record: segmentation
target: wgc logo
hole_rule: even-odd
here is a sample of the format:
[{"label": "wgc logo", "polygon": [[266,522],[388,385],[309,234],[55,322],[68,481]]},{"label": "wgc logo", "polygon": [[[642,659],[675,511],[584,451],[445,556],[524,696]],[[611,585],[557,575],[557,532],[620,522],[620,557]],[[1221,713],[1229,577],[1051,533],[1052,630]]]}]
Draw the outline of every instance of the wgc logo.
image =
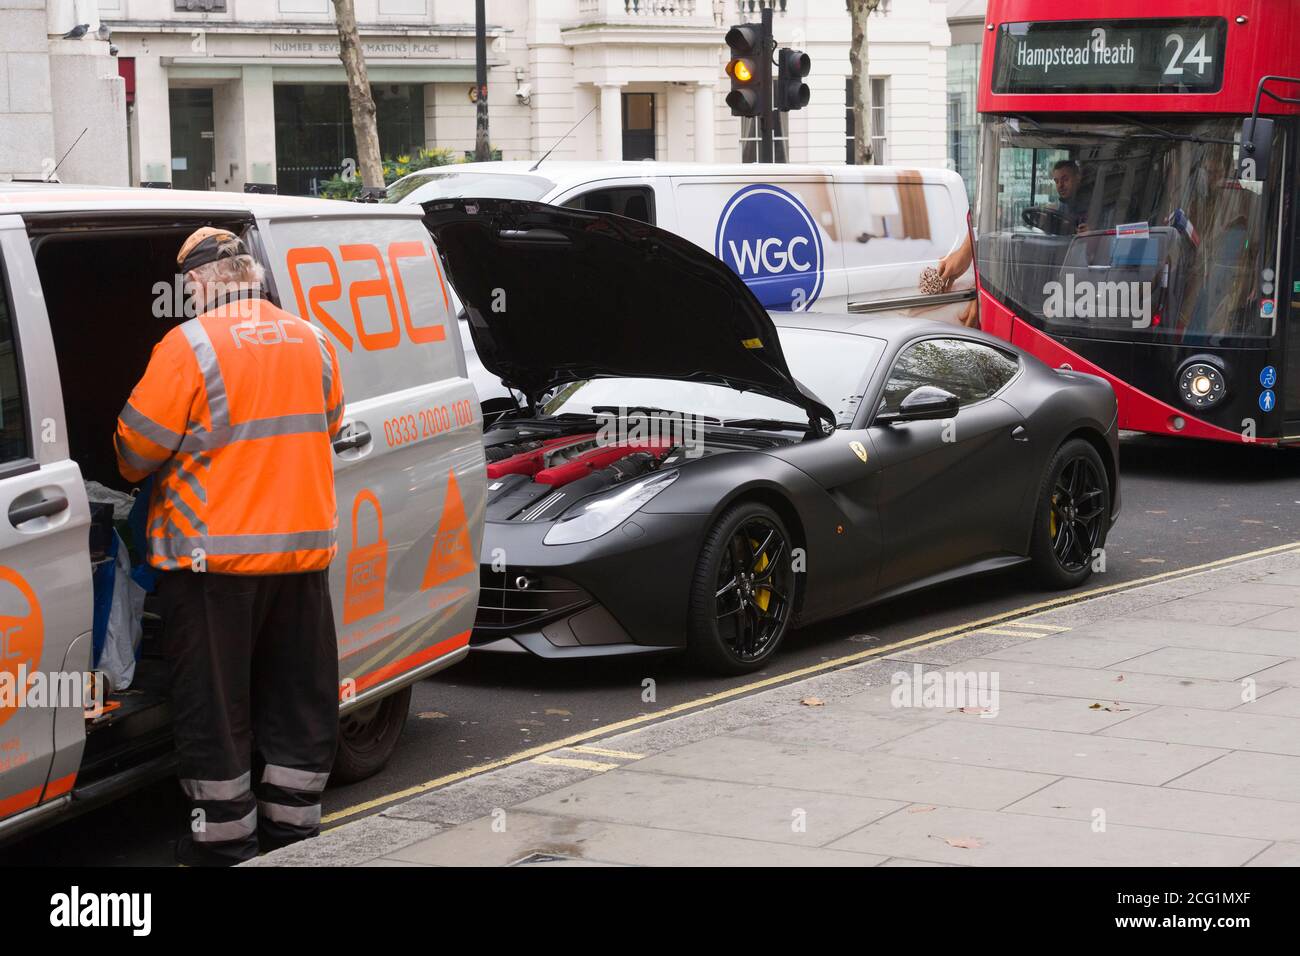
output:
[{"label": "wgc logo", "polygon": [[765,308],[775,311],[804,311],[817,299],[823,285],[823,246],[816,223],[811,213],[796,196],[778,187],[766,184],[755,184],[742,189],[733,195],[722,211],[716,232],[715,254],[744,280]]}]

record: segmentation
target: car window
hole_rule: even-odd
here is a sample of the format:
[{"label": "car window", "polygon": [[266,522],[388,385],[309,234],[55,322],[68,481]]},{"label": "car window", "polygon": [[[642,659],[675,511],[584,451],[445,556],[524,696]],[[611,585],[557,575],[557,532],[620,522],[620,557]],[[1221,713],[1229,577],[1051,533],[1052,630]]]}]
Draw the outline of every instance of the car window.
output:
[{"label": "car window", "polygon": [[647,187],[613,187],[588,191],[572,198],[563,203],[563,207],[596,212],[612,213],[651,224],[655,224],[653,188]]},{"label": "car window", "polygon": [[897,359],[884,389],[882,411],[897,411],[908,394],[922,386],[929,385],[941,388],[957,396],[963,406],[990,398],[1011,380],[1019,366],[1015,358],[997,349],[969,340],[944,338],[922,340],[910,346]]},{"label": "car window", "polygon": [[0,259],[0,464],[28,457],[29,453],[27,440],[26,419],[21,372],[13,330],[12,315],[3,278],[3,261]]}]

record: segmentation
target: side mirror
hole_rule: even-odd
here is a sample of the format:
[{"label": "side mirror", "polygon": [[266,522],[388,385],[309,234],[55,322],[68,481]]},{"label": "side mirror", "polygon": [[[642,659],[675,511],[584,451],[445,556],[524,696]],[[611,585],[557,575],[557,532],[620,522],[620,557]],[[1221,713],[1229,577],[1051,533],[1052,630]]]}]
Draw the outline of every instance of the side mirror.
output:
[{"label": "side mirror", "polygon": [[905,397],[897,411],[880,413],[875,420],[877,424],[889,424],[901,422],[947,419],[957,416],[961,400],[955,395],[935,386],[920,386]]},{"label": "side mirror", "polygon": [[1243,181],[1263,181],[1267,179],[1274,133],[1274,120],[1265,117],[1251,116],[1242,121],[1240,139],[1241,143],[1237,171],[1237,179]]}]

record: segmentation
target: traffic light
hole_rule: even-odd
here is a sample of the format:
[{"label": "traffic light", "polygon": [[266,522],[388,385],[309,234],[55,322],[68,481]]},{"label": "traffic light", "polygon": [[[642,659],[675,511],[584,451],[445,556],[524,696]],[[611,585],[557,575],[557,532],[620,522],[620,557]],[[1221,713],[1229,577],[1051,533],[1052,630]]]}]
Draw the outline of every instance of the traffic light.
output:
[{"label": "traffic light", "polygon": [[778,69],[775,85],[775,108],[780,111],[798,110],[808,105],[810,97],[809,86],[802,80],[810,73],[811,63],[810,57],[804,52],[788,48],[782,48],[779,52],[777,65]]},{"label": "traffic light", "polygon": [[725,41],[730,51],[730,59],[725,68],[732,86],[725,101],[735,116],[761,116],[767,108],[767,96],[764,92],[771,89],[771,62],[761,23],[747,23],[731,27],[725,35]]}]

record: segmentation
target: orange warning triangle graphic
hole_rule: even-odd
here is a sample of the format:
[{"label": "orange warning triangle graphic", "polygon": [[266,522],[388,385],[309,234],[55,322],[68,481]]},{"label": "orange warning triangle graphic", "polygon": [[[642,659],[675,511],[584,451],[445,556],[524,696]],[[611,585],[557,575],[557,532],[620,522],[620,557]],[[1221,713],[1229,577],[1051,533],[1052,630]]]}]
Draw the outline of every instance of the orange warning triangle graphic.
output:
[{"label": "orange warning triangle graphic", "polygon": [[449,471],[446,499],[430,557],[426,567],[421,589],[428,589],[470,573],[476,570],[463,502],[454,473]]}]

